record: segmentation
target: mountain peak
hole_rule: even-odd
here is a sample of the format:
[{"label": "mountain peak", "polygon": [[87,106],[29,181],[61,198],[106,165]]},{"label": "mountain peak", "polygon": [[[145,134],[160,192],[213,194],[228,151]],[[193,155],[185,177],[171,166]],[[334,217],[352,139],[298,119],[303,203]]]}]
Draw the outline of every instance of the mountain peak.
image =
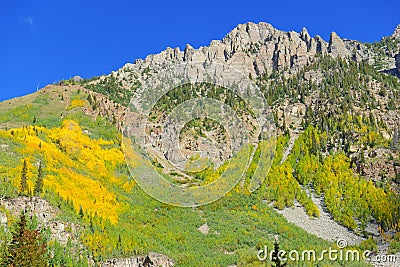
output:
[{"label": "mountain peak", "polygon": [[336,32],[332,32],[330,35],[328,50],[332,57],[342,56],[341,57],[349,56],[350,54],[343,41],[337,34]]},{"label": "mountain peak", "polygon": [[[254,77],[263,73],[270,73],[274,71],[289,70],[298,71],[314,60],[314,57],[318,54],[328,55],[332,57],[350,58],[356,61],[367,61],[374,64],[374,59],[368,51],[368,48],[360,42],[353,40],[344,39],[340,38],[336,32],[331,33],[329,43],[317,34],[312,38],[304,26],[300,32],[292,31],[288,32],[274,28],[271,24],[264,22],[255,23],[251,21],[247,23],[239,24],[229,32],[225,36],[222,40],[212,40],[208,46],[203,46],[197,49],[188,44],[183,50],[169,48],[157,54],[149,55],[143,60],[135,61],[131,68],[138,70],[148,68],[154,69],[167,67],[170,64],[174,64],[184,62],[208,62],[215,61],[234,65],[246,72],[250,74]],[[393,64],[389,66],[385,66],[386,70],[394,68],[394,60],[392,59]],[[400,26],[398,26],[395,31],[400,35]]]},{"label": "mountain peak", "polygon": [[400,24],[398,25],[397,26],[391,36],[396,39],[400,39]]},{"label": "mountain peak", "polygon": [[300,33],[300,38],[308,44],[309,43],[311,38],[306,28],[304,27],[303,27],[301,32]]}]

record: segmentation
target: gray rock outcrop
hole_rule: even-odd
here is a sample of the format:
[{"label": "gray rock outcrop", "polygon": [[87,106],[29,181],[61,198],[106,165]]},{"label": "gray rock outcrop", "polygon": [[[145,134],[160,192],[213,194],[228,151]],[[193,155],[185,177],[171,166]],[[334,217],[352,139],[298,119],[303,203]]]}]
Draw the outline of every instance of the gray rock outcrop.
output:
[{"label": "gray rock outcrop", "polygon": [[[25,211],[29,217],[36,216],[40,229],[47,228],[50,230],[51,236],[61,244],[66,245],[69,239],[75,244],[79,243],[78,238],[80,226],[74,223],[58,221],[56,217],[60,211],[56,208],[52,206],[45,200],[38,197],[21,197],[9,199],[3,198],[0,199],[0,204],[6,208],[15,219],[24,211]],[[0,213],[0,225],[6,228],[8,219],[4,213]]]},{"label": "gray rock outcrop", "polygon": [[335,58],[339,56],[343,57],[347,57],[350,56],[350,52],[346,47],[342,39],[334,32],[332,32],[330,36],[330,38],[328,50],[331,56]]},{"label": "gray rock outcrop", "polygon": [[158,54],[148,56],[143,60],[136,60],[134,64],[126,64],[123,68],[136,71],[138,73],[142,73],[146,68],[154,69],[163,68],[173,64],[187,62],[209,62],[216,61],[221,63],[225,63],[237,66],[249,73],[254,77],[261,73],[270,73],[275,70],[293,69],[295,70],[303,67],[312,60],[316,53],[329,54],[344,57],[351,54],[342,41],[335,33],[330,44],[325,41],[319,36],[311,37],[305,28],[299,33],[293,31],[286,32],[275,29],[272,25],[262,22],[257,24],[251,23],[240,24],[230,32],[220,41],[213,40],[209,46],[202,47],[195,49],[189,45],[186,46],[183,52],[176,48],[168,48]]},{"label": "gray rock outcrop", "polygon": [[[112,73],[125,88],[129,90],[138,82],[145,80],[159,69],[164,69],[176,64],[194,62],[207,64],[211,62],[216,62],[228,64],[243,72],[255,77],[261,74],[269,74],[275,71],[282,71],[295,72],[314,61],[317,54],[328,55],[334,57],[348,58],[357,62],[366,62],[372,65],[378,62],[380,72],[395,68],[395,56],[399,51],[388,52],[371,49],[370,45],[358,41],[341,38],[335,32],[331,33],[329,43],[318,35],[312,37],[304,27],[300,33],[292,31],[287,32],[276,29],[270,24],[263,22],[257,23],[250,23],[240,24],[232,30],[221,40],[212,40],[209,45],[196,49],[188,44],[182,52],[179,48],[168,48],[157,54],[148,55],[145,59],[138,59],[131,63],[127,63],[120,69]],[[400,39],[400,24],[389,38]]]},{"label": "gray rock outcrop", "polygon": [[18,197],[11,199],[0,199],[0,205],[2,205],[11,212],[14,217],[18,217],[23,210],[27,211],[29,216],[36,215],[40,224],[46,224],[50,222],[55,216],[59,211],[51,206],[47,201],[37,197]]},{"label": "gray rock outcrop", "polygon": [[171,267],[175,266],[175,262],[164,255],[152,252],[151,252],[147,254],[149,255],[143,256],[138,256],[127,258],[117,258],[109,259],[103,262],[100,266],[103,267]]},{"label": "gray rock outcrop", "polygon": [[396,39],[400,39],[400,23],[396,28],[391,36]]},{"label": "gray rock outcrop", "polygon": [[[378,63],[381,72],[395,68],[395,54],[371,49],[370,45],[358,41],[341,38],[335,32],[331,33],[329,43],[318,35],[312,37],[304,27],[300,33],[292,31],[287,32],[276,29],[270,24],[263,22],[257,23],[250,23],[240,24],[232,30],[221,40],[212,40],[208,46],[203,46],[197,49],[187,44],[183,51],[178,48],[168,48],[157,54],[149,55],[144,59],[137,59],[132,63],[128,63],[112,74],[125,89],[129,90],[145,80],[160,70],[181,63],[200,63],[207,64],[214,62],[227,64],[252,77],[256,77],[263,74],[270,74],[274,71],[284,71],[290,73],[296,72],[308,64],[314,62],[317,54],[328,55],[335,58],[339,57],[360,62],[366,62],[371,65]],[[397,38],[400,34],[400,24],[393,34],[390,38]]]}]

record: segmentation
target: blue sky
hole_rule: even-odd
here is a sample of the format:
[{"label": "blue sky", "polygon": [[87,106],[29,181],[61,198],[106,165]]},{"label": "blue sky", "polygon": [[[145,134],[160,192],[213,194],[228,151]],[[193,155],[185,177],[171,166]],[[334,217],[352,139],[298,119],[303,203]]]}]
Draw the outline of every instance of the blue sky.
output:
[{"label": "blue sky", "polygon": [[319,34],[327,41],[331,31],[335,31],[342,37],[369,42],[377,41],[383,36],[390,35],[400,20],[400,0],[378,1],[245,1],[133,1],[78,1],[74,0],[66,1],[55,0],[45,1],[0,0],[0,69],[1,77],[0,101],[33,92],[49,83],[79,75],[86,78],[108,73],[138,58],[144,58],[147,54],[160,52],[169,46],[183,48],[188,43],[196,48],[202,45],[208,45],[212,39],[220,39],[239,23],[265,21],[282,30],[293,30],[300,31],[304,25],[312,36]]}]

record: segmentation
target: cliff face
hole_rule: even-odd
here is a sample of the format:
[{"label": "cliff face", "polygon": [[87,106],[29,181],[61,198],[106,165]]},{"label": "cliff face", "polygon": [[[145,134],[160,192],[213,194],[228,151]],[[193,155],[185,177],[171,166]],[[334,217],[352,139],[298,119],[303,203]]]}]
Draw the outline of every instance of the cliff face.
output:
[{"label": "cliff face", "polygon": [[[150,55],[143,59],[139,59],[132,63],[128,63],[118,70],[91,82],[93,84],[99,83],[107,84],[111,81],[131,93],[150,76],[161,70],[180,63],[207,64],[214,62],[222,63],[231,66],[253,78],[261,75],[270,74],[276,71],[283,73],[283,77],[296,76],[303,70],[307,70],[297,78],[297,82],[308,81],[316,87],[325,82],[326,77],[330,75],[333,70],[306,69],[314,63],[318,65],[319,55],[323,55],[333,58],[342,58],[348,61],[363,62],[373,66],[376,70],[396,75],[400,75],[400,24],[391,36],[385,37],[379,42],[372,44],[368,44],[339,37],[337,33],[332,32],[328,42],[324,40],[318,35],[312,37],[304,27],[299,34],[293,31],[287,32],[279,30],[267,23],[262,22],[257,24],[249,22],[245,24],[240,24],[226,35],[222,40],[213,40],[209,45],[195,49],[188,44],[182,52],[179,48],[169,48],[157,54]],[[301,128],[300,124],[304,117],[308,105],[313,109],[319,109],[318,102],[318,93],[303,98],[303,103],[294,103],[297,99],[290,99],[285,95],[286,100],[274,107],[278,118],[285,116],[286,122],[290,123],[294,129]],[[386,84],[376,81],[370,81],[363,90],[368,90],[381,106],[372,112],[376,119],[383,120],[389,128],[389,132],[393,130],[398,120],[398,113],[386,110],[390,97],[384,92]],[[360,100],[363,93],[354,88],[352,98]],[[359,103],[352,102],[361,111],[368,115],[370,111]],[[338,70],[339,76],[343,76],[347,69],[343,68]],[[335,105],[331,105],[333,114],[337,112]],[[230,81],[235,77],[226,77]],[[288,130],[293,134],[294,130]]]},{"label": "cliff face", "polygon": [[[56,240],[61,243],[59,244],[66,245],[70,239],[75,246],[80,247],[78,237],[80,233],[80,226],[74,223],[57,220],[57,216],[60,212],[60,210],[52,206],[45,200],[38,197],[22,197],[12,198],[14,199],[0,198],[0,205],[9,211],[10,215],[15,218],[19,216],[23,210],[30,217],[36,216],[40,229],[48,228],[50,230],[51,238]],[[0,212],[0,225],[7,227],[7,223],[9,219],[6,214]]]},{"label": "cliff face", "polygon": [[175,262],[164,255],[152,252],[150,252],[145,256],[138,256],[127,258],[117,258],[109,259],[100,264],[101,267],[148,267],[171,267],[175,266]]},{"label": "cliff face", "polygon": [[349,58],[357,62],[363,61],[372,65],[380,63],[382,70],[395,69],[395,55],[400,51],[400,26],[398,26],[392,35],[386,38],[397,45],[391,48],[387,46],[377,47],[354,40],[342,39],[335,32],[331,33],[329,42],[325,41],[318,35],[311,37],[305,27],[300,33],[292,31],[287,32],[276,29],[270,24],[261,22],[257,24],[249,22],[245,24],[240,24],[226,35],[222,40],[213,40],[209,45],[195,49],[188,44],[182,52],[179,48],[168,48],[160,53],[147,56],[144,60],[139,59],[132,63],[128,63],[120,69],[110,75],[116,77],[126,89],[131,89],[135,82],[144,78],[154,70],[168,67],[174,64],[190,62],[219,62],[234,66],[245,73],[249,73],[253,77],[266,73],[285,70],[296,72],[309,63],[313,62],[317,53],[334,57]]},{"label": "cliff face", "polygon": [[293,69],[298,69],[305,65],[317,52],[324,53],[329,53],[335,56],[349,54],[340,38],[335,34],[329,44],[319,36],[311,37],[304,27],[301,33],[293,32],[286,32],[275,29],[272,25],[265,23],[254,24],[253,22],[239,25],[225,36],[221,41],[212,41],[209,46],[199,48],[195,49],[188,44],[183,52],[177,48],[173,49],[169,48],[156,55],[150,55],[144,60],[137,60],[134,65],[128,64],[124,67],[132,67],[138,70],[149,67],[152,68],[162,67],[169,63],[188,62],[206,62],[217,61],[242,67],[254,76],[266,72],[270,73],[274,70]]}]

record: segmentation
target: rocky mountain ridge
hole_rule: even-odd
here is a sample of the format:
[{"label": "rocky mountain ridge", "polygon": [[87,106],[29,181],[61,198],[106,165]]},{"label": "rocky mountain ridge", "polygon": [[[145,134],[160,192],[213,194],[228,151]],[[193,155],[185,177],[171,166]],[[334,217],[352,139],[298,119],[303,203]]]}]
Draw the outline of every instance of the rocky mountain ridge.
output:
[{"label": "rocky mountain ridge", "polygon": [[[213,40],[210,45],[195,49],[187,44],[183,52],[178,48],[169,48],[157,54],[149,55],[143,60],[139,59],[132,63],[128,63],[118,70],[88,83],[93,85],[102,84],[106,88],[116,84],[127,92],[133,93],[138,86],[159,70],[167,68],[175,64],[186,63],[192,64],[217,62],[229,66],[233,66],[254,80],[260,77],[267,77],[275,72],[287,78],[297,76],[302,70],[306,70],[299,79],[301,83],[305,81],[318,87],[325,81],[331,70],[325,71],[308,69],[312,64],[319,60],[321,56],[336,59],[341,58],[348,61],[370,65],[380,72],[396,75],[400,75],[400,24],[395,30],[391,36],[383,37],[381,41],[373,44],[364,43],[339,37],[337,33],[332,32],[328,42],[324,40],[318,35],[311,37],[306,28],[299,33],[293,31],[287,32],[276,29],[270,24],[262,22],[257,24],[249,22],[245,24],[240,24],[226,35],[221,41]],[[385,93],[385,87],[384,83],[367,78],[369,80],[363,90],[368,90],[368,95],[379,104],[375,107],[361,107],[357,103],[355,109],[365,116],[373,115],[377,120],[382,120],[388,128],[382,132],[386,139],[390,139],[392,131],[396,128],[399,120],[398,111],[387,109],[391,96]],[[297,99],[289,99],[287,95],[285,101],[272,107],[277,116],[277,125],[285,124],[294,142],[298,133],[302,129],[301,125],[308,107],[312,109],[319,109],[318,93],[303,98],[302,102]],[[353,88],[352,92],[354,100],[358,102],[363,94],[358,88]],[[376,177],[376,174],[372,166],[363,175]],[[326,113],[337,112],[335,105],[328,105],[331,111],[325,110]],[[359,147],[352,147],[352,151],[360,154]],[[387,173],[397,172],[390,166]],[[369,151],[366,155],[377,153]],[[289,148],[286,153],[291,153]],[[360,81],[364,79],[359,76]],[[266,86],[271,87],[267,82]]]},{"label": "rocky mountain ridge", "polygon": [[146,79],[147,75],[155,69],[160,69],[174,64],[190,62],[218,62],[228,64],[248,73],[253,77],[263,74],[286,70],[293,73],[314,61],[316,54],[328,55],[334,58],[338,57],[351,59],[357,62],[366,62],[371,65],[382,63],[382,71],[388,71],[400,68],[399,55],[400,45],[399,41],[400,24],[392,35],[385,38],[397,44],[394,48],[382,47],[378,49],[371,49],[371,44],[364,43],[339,37],[337,33],[332,32],[328,42],[317,35],[312,38],[305,27],[300,33],[293,31],[287,32],[276,29],[270,24],[262,22],[257,24],[250,22],[245,24],[240,24],[226,35],[221,41],[217,40],[211,41],[210,45],[195,49],[188,44],[182,52],[179,48],[168,48],[157,54],[148,55],[145,59],[138,59],[133,63],[128,63],[118,70],[109,75],[117,78],[125,88],[131,89],[136,80]]}]

